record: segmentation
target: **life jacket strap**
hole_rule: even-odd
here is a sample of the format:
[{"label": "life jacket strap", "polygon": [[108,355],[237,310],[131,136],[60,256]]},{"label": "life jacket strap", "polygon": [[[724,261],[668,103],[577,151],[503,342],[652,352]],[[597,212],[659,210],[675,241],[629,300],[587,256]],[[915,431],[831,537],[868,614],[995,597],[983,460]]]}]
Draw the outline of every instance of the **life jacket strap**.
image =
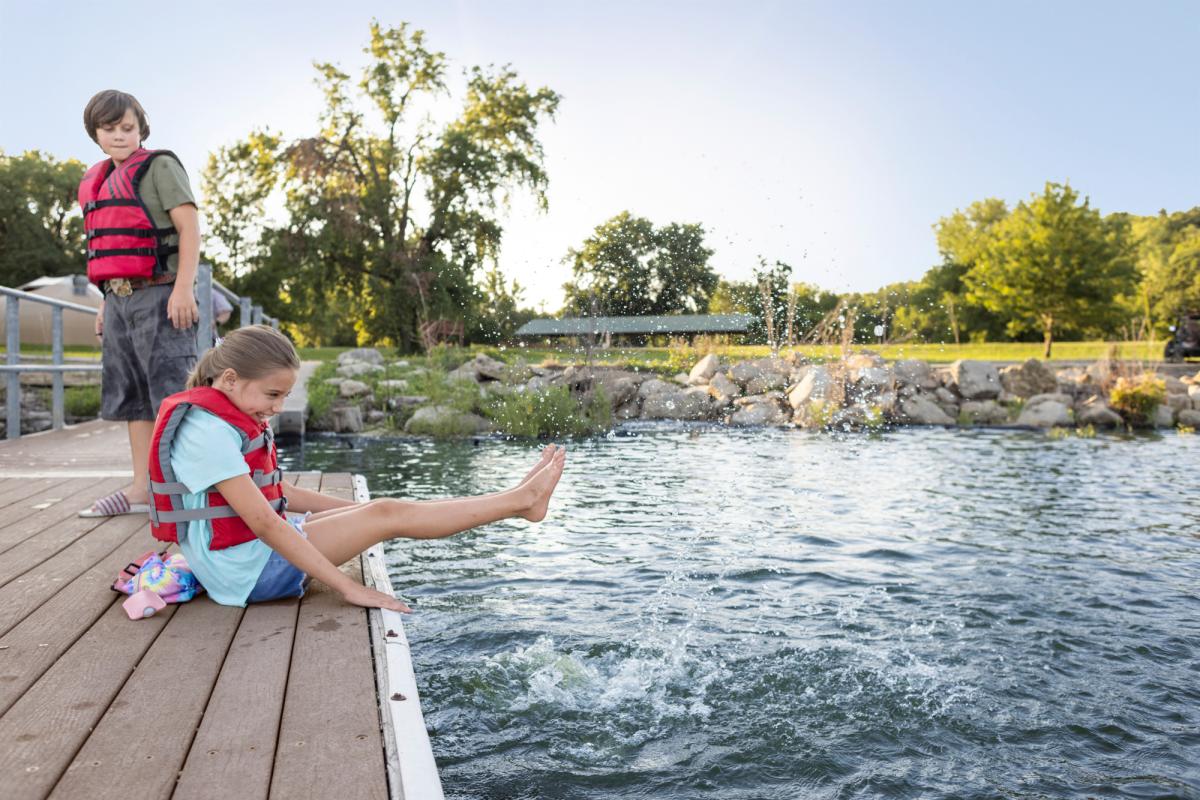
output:
[{"label": "life jacket strap", "polygon": [[[184,483],[176,482],[159,482],[150,480],[151,493],[163,495],[179,495],[191,493]],[[283,468],[277,468],[269,473],[265,473],[261,470],[255,470],[251,477],[257,488],[263,488],[281,483],[283,479]],[[213,491],[210,487],[207,491]]]},{"label": "life jacket strap", "polygon": [[91,249],[87,250],[87,260],[93,260],[108,257],[132,255],[137,256],[167,256],[177,253],[179,249],[177,245],[164,245],[156,247],[126,248],[101,249],[95,250]]},{"label": "life jacket strap", "polygon": [[88,240],[98,237],[107,236],[129,236],[143,238],[154,238],[177,234],[177,229],[172,226],[154,228],[97,228],[88,230],[87,235]]},{"label": "life jacket strap", "polygon": [[131,198],[110,198],[112,199],[95,200],[89,201],[84,204],[84,214],[89,213],[100,208],[124,206],[140,206],[141,204],[139,200]]},{"label": "life jacket strap", "polygon": [[[237,517],[240,515],[230,506],[220,506],[192,509],[159,510],[152,504],[150,508],[150,515],[152,522],[156,525],[203,520]],[[269,501],[271,508],[282,515],[286,509],[287,504],[286,497],[282,497]]]}]

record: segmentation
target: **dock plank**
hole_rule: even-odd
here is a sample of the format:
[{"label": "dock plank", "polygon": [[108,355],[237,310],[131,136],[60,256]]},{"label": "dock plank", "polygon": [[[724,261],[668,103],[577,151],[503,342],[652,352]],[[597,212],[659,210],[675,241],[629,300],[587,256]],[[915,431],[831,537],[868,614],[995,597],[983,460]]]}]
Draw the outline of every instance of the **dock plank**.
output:
[{"label": "dock plank", "polygon": [[[364,647],[369,649],[369,630],[366,609],[351,606],[316,580],[301,603],[270,794],[271,798],[332,797],[347,800],[359,798],[388,799],[388,792],[373,667],[369,658],[363,658]],[[325,475],[320,483],[322,492],[350,499],[354,496],[350,475]],[[362,581],[361,560],[356,557],[341,568],[357,580]]]},{"label": "dock plank", "polygon": [[89,503],[80,496],[89,496],[94,488],[119,488],[123,484],[119,479],[75,478],[66,481],[22,500],[9,508],[0,523],[0,553],[8,550],[35,534],[67,519],[76,518],[80,509]]},{"label": "dock plank", "polygon": [[247,607],[209,702],[205,715],[189,753],[173,796],[175,800],[208,800],[213,797],[236,797],[240,800],[261,800],[268,797],[291,657],[299,602],[292,600],[255,604]]},{"label": "dock plank", "polygon": [[[77,640],[86,635],[90,627],[121,597],[110,589],[117,572],[131,559],[130,553],[142,553],[151,540],[147,526],[134,530],[128,540],[95,565],[63,587],[0,638],[0,714],[6,713],[19,699]],[[9,609],[0,603],[0,614],[10,614]]]},{"label": "dock plank", "polygon": [[[126,795],[120,787],[137,786],[136,795],[140,800],[168,799],[209,698],[244,609],[221,605],[203,596],[178,608],[102,717],[50,795],[52,799]],[[129,731],[137,731],[137,744],[131,748]],[[133,626],[126,620],[126,629]]]},{"label": "dock plank", "polygon": [[61,479],[45,478],[30,479],[14,478],[0,479],[0,508],[5,508],[27,497],[49,488],[61,482]]},{"label": "dock plank", "polygon": [[[118,603],[113,603],[98,620],[0,719],[0,774],[3,778],[6,800],[31,800],[45,797],[59,780],[96,723],[109,707],[135,667],[171,618],[177,606],[170,606],[149,619],[132,624]],[[165,703],[160,713],[169,709],[169,703]],[[97,796],[95,790],[86,796]]]}]

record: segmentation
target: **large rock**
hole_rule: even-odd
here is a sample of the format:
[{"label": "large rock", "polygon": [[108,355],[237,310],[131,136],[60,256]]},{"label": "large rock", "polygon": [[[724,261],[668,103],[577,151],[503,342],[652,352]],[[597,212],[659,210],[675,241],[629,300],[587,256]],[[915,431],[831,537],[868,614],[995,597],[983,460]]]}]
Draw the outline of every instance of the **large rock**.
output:
[{"label": "large rock", "polygon": [[1193,384],[1188,387],[1187,393],[1192,402],[1193,408],[1200,408],[1200,384]]},{"label": "large rock", "polygon": [[716,410],[716,403],[709,393],[707,387],[692,387],[685,389],[656,393],[643,398],[641,417],[647,419],[700,420],[712,418]]},{"label": "large rock", "polygon": [[362,431],[364,426],[362,411],[358,406],[340,406],[332,409],[332,426],[334,431],[338,433],[358,433]]},{"label": "large rock", "polygon": [[719,405],[723,407],[728,405],[736,398],[742,395],[741,388],[734,382],[722,373],[717,373],[713,375],[708,384],[710,393],[713,395]]},{"label": "large rock", "polygon": [[339,389],[339,395],[343,398],[347,399],[365,396],[371,394],[371,387],[367,384],[360,381],[347,379],[341,382]]},{"label": "large rock", "polygon": [[1037,427],[1064,427],[1074,425],[1074,420],[1068,405],[1056,400],[1045,400],[1031,406],[1027,405],[1021,412],[1017,420],[1018,425]]},{"label": "large rock", "polygon": [[460,412],[452,408],[444,406],[427,406],[417,410],[405,425],[405,432],[418,435],[463,436],[484,432],[491,429],[490,423],[478,415]]},{"label": "large rock", "polygon": [[1046,402],[1055,402],[1070,407],[1072,404],[1072,398],[1069,394],[1055,392],[1054,393],[1040,394],[1029,397],[1024,406],[1026,409]]},{"label": "large rock", "polygon": [[676,386],[659,379],[653,378],[645,381],[638,387],[638,396],[644,400],[654,395],[678,391]]},{"label": "large rock", "polygon": [[1174,426],[1175,422],[1175,413],[1170,406],[1164,404],[1156,407],[1150,419],[1150,424],[1156,428],[1169,428]]},{"label": "large rock", "polygon": [[866,351],[851,354],[844,359],[844,365],[852,374],[864,369],[877,368],[886,366],[886,360],[876,353]]},{"label": "large rock", "polygon": [[1093,398],[1076,407],[1076,424],[1083,426],[1090,425],[1094,427],[1103,428],[1117,427],[1123,425],[1123,419],[1117,412],[1113,410],[1100,398]]},{"label": "large rock", "polygon": [[490,381],[499,381],[504,379],[508,369],[507,365],[482,353],[478,353],[473,359],[460,365],[457,369],[449,373],[448,377],[459,379],[469,378],[477,382]]},{"label": "large rock", "polygon": [[742,398],[737,401],[738,408],[729,418],[729,423],[736,426],[777,426],[787,424],[790,420],[790,416],[784,409],[782,393],[774,392],[773,393]]},{"label": "large rock", "polygon": [[720,360],[718,356],[710,353],[699,360],[692,368],[689,374],[690,379],[708,382],[717,373],[720,367]]},{"label": "large rock", "polygon": [[902,399],[899,408],[898,419],[906,424],[925,425],[953,425],[956,421],[943,411],[941,407],[924,395],[918,394],[911,397]]},{"label": "large rock", "polygon": [[623,421],[639,417],[641,412],[641,400],[635,394],[634,398],[614,409],[614,417],[618,420]]},{"label": "large rock", "polygon": [[1166,404],[1172,408],[1176,413],[1182,410],[1189,409],[1193,406],[1190,398],[1187,394],[1181,393],[1168,393],[1166,396]]},{"label": "large rock", "polygon": [[1182,393],[1186,393],[1188,389],[1188,385],[1179,378],[1172,375],[1160,374],[1155,377],[1162,381],[1168,394]]},{"label": "large rock", "polygon": [[740,362],[729,369],[727,373],[730,378],[745,389],[752,380],[759,379],[766,379],[767,375],[773,374],[781,376],[785,385],[792,368],[781,359],[766,358]]},{"label": "large rock", "polygon": [[383,371],[384,367],[380,365],[362,362],[353,361],[338,367],[336,371],[337,375],[346,378],[355,378],[364,375]]},{"label": "large rock", "polygon": [[788,400],[793,409],[799,409],[806,406],[813,401],[825,402],[840,399],[841,385],[828,368],[821,366],[813,366],[806,371],[803,378],[788,394]]},{"label": "large rock", "polygon": [[392,379],[380,381],[377,385],[379,389],[389,392],[402,392],[408,389],[409,381],[402,379]]},{"label": "large rock", "polygon": [[384,360],[382,354],[376,348],[356,348],[341,353],[338,357],[338,364],[343,366],[353,362],[359,362],[383,366]]},{"label": "large rock", "polygon": [[1004,390],[1017,397],[1026,398],[1041,394],[1057,392],[1058,382],[1055,374],[1038,359],[1031,358],[1022,364],[1006,366],[999,371],[999,379]]},{"label": "large rock", "polygon": [[790,377],[790,370],[788,373],[766,370],[761,374],[752,378],[745,384],[746,395],[761,395],[771,391],[782,390],[788,385]]},{"label": "large rock", "polygon": [[996,368],[988,362],[960,359],[952,364],[949,371],[952,385],[961,397],[968,400],[995,399],[1002,388]]},{"label": "large rock", "polygon": [[400,395],[389,397],[386,402],[389,409],[396,410],[414,407],[423,405],[429,402],[429,397],[420,395]]},{"label": "large rock", "polygon": [[1008,422],[1008,411],[995,400],[983,400],[981,401],[966,401],[962,403],[959,413],[959,420],[970,424],[981,425],[998,425]]},{"label": "large rock", "polygon": [[1187,426],[1195,429],[1200,428],[1200,410],[1186,409],[1179,412],[1176,419],[1177,424],[1181,426]]},{"label": "large rock", "polygon": [[892,367],[892,371],[897,384],[902,387],[913,387],[919,390],[932,390],[938,386],[940,382],[927,362],[915,359],[907,359],[895,362]]}]

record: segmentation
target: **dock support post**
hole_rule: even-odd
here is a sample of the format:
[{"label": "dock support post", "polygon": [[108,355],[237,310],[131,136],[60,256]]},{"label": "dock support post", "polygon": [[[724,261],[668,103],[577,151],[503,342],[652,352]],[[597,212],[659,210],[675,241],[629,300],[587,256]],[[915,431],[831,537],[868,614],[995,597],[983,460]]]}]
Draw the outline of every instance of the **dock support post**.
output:
[{"label": "dock support post", "polygon": [[[19,309],[19,299],[10,295],[6,299],[6,364],[15,366],[19,360],[20,338]],[[15,439],[20,437],[20,374],[16,371],[12,371],[7,374],[6,407],[7,439]]]}]

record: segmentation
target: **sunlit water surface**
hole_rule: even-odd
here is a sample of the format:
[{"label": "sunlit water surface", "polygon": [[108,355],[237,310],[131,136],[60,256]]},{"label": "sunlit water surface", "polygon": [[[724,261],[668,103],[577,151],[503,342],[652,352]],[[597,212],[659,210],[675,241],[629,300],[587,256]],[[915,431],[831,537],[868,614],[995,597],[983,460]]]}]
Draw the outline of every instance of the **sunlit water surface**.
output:
[{"label": "sunlit water surface", "polygon": [[[449,798],[531,798],[1200,797],[1200,436],[1052,440],[1037,433],[908,430],[867,437],[816,435],[795,431],[636,426],[605,438],[575,442],[546,523],[506,523],[441,541],[389,544],[391,580],[416,609],[406,623],[433,748]],[[374,495],[423,499],[494,491],[514,484],[535,457],[536,442],[453,442],[318,438],[285,455],[290,467],[364,473]]]}]

